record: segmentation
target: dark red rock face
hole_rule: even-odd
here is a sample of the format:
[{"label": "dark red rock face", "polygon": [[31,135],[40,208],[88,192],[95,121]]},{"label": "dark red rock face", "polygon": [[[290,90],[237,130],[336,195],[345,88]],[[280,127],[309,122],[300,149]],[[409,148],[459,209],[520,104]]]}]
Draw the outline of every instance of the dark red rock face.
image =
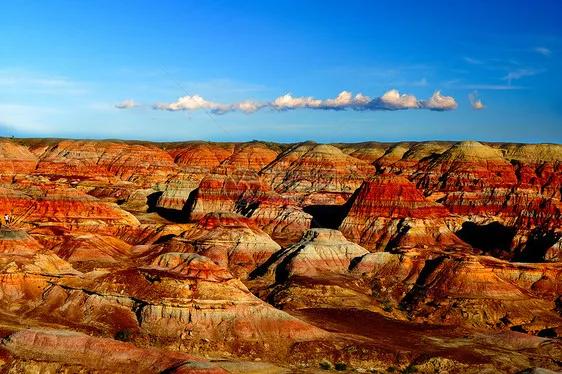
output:
[{"label": "dark red rock face", "polygon": [[214,143],[198,142],[174,143],[7,139],[0,142],[0,372],[32,372],[178,372],[195,373],[312,371],[331,368],[361,372],[524,372],[533,368],[562,371],[562,146],[551,144],[490,144],[475,142],[426,142],[335,144]]}]

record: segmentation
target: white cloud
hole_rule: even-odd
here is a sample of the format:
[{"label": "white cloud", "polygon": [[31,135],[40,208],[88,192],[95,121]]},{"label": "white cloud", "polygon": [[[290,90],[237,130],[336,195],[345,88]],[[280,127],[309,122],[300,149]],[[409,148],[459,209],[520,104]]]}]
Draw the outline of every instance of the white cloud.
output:
[{"label": "white cloud", "polygon": [[533,76],[544,72],[544,69],[538,69],[540,70],[535,69],[521,68],[523,69],[519,69],[512,71],[508,72],[508,74],[502,79],[508,82],[510,85],[512,81],[520,79],[524,77]]},{"label": "white cloud", "polygon": [[430,99],[422,102],[422,107],[427,109],[439,111],[443,111],[456,109],[458,105],[456,101],[453,97],[449,96],[443,96],[439,90],[436,90]]},{"label": "white cloud", "polygon": [[549,57],[552,53],[553,52],[549,49],[545,47],[536,47],[534,50],[535,52],[540,54],[546,57]]},{"label": "white cloud", "polygon": [[388,109],[392,110],[397,109],[408,109],[419,108],[420,104],[418,100],[415,96],[406,94],[400,94],[398,90],[393,89],[388,91],[379,98],[377,103],[380,109]]},{"label": "white cloud", "polygon": [[479,94],[475,91],[468,95],[472,108],[476,110],[481,110],[485,108],[485,107],[482,101],[479,99],[478,95]]},{"label": "white cloud", "polygon": [[284,110],[300,108],[318,108],[322,105],[322,100],[316,99],[312,97],[294,97],[289,93],[275,99],[270,105],[273,108],[279,110]]},{"label": "white cloud", "polygon": [[127,99],[115,105],[115,108],[120,109],[129,109],[134,108],[139,106],[139,104],[135,101],[132,99]]},{"label": "white cloud", "polygon": [[262,108],[264,105],[260,103],[255,101],[254,101],[249,100],[234,104],[230,107],[230,110],[236,110],[241,111],[245,113],[252,113]]},{"label": "white cloud", "polygon": [[228,111],[228,106],[210,101],[205,100],[204,98],[198,95],[188,96],[190,95],[181,97],[176,101],[171,103],[165,104],[155,104],[154,108],[157,109],[171,111],[177,111],[186,110],[191,111],[203,109],[203,110],[220,111]]},{"label": "white cloud", "polygon": [[456,109],[457,105],[455,99],[449,96],[443,96],[439,91],[435,92],[431,98],[425,101],[419,100],[414,96],[409,94],[400,94],[398,90],[392,88],[380,97],[374,98],[359,93],[354,96],[350,91],[341,91],[335,98],[319,99],[310,96],[296,97],[289,93],[278,97],[270,102],[260,102],[248,100],[236,103],[226,104],[209,101],[198,95],[180,97],[177,101],[169,103],[160,103],[153,106],[154,110],[183,111],[207,110],[218,115],[233,111],[238,111],[246,113],[252,113],[262,109],[267,108],[277,111],[283,111],[299,109],[334,110],[393,110],[416,109],[427,109],[440,111]]}]

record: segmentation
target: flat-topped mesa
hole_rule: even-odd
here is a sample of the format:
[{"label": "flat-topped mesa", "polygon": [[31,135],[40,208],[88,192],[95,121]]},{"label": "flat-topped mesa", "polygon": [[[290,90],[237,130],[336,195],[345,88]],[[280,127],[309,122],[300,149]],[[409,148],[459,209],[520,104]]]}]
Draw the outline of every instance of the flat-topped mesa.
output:
[{"label": "flat-topped mesa", "polygon": [[27,147],[14,143],[16,142],[5,140],[0,140],[0,180],[5,180],[7,181],[17,175],[27,175],[31,173],[35,170],[37,163],[37,157],[29,151]]},{"label": "flat-topped mesa", "polygon": [[323,205],[342,204],[360,185],[363,180],[374,173],[374,168],[366,162],[355,158],[344,153],[334,146],[305,143],[290,148],[281,154],[278,158],[265,168],[260,173],[275,191],[296,201],[303,205]]},{"label": "flat-topped mesa", "polygon": [[249,272],[262,264],[276,252],[282,248],[274,241],[251,220],[238,214],[225,212],[208,213],[193,228],[181,234],[181,240],[186,242],[196,252],[211,259],[220,266],[227,268],[238,278],[245,279]]},{"label": "flat-topped mesa", "polygon": [[93,141],[80,141],[62,140],[53,145],[39,143],[31,147],[31,151],[38,155],[39,159],[36,173],[54,177],[71,177],[79,179],[96,179],[113,177],[119,179],[133,182],[140,186],[149,187],[156,183],[164,181],[168,176],[176,171],[176,167],[171,156],[163,150],[153,145],[128,144],[123,142]]},{"label": "flat-topped mesa", "polygon": [[415,185],[403,177],[390,174],[382,174],[365,181],[354,197],[348,214],[341,224],[340,229],[347,238],[373,251],[384,250],[390,243],[394,246],[436,246],[440,247],[449,246],[466,245],[447,228],[447,219],[450,215],[449,211],[441,205],[425,198],[420,190],[416,189]]}]

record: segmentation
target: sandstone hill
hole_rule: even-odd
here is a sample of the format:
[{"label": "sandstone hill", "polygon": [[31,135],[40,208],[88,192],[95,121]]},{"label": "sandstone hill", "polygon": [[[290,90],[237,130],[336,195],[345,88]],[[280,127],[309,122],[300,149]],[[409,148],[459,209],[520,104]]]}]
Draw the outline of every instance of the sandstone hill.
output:
[{"label": "sandstone hill", "polygon": [[454,373],[562,371],[562,146],[554,144],[516,144],[475,142],[422,142],[335,144],[279,144],[255,141],[244,143],[99,141],[55,139],[0,139],[0,371],[10,373],[37,372],[114,372],[170,373],[313,372],[323,369],[363,372],[445,372]]}]

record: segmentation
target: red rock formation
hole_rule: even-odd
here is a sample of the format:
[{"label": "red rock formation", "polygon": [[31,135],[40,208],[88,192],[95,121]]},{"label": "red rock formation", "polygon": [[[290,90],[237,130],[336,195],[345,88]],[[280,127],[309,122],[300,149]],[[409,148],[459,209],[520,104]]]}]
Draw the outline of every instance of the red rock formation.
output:
[{"label": "red rock formation", "polygon": [[[182,253],[166,253],[156,258],[147,266],[132,268],[71,279],[63,279],[42,293],[44,307],[33,309],[34,316],[48,311],[51,320],[77,324],[84,328],[87,320],[88,326],[112,334],[125,330],[130,331],[132,337],[148,337],[165,347],[189,351],[196,349],[219,352],[230,351],[243,347],[267,355],[282,355],[286,353],[286,349],[296,342],[312,340],[327,337],[326,333],[275,309],[253,296],[239,280],[233,278],[227,270],[218,266],[209,259],[196,254]],[[265,343],[274,348],[269,352],[263,350]]]},{"label": "red rock formation", "polygon": [[270,148],[266,144],[257,142],[237,144],[232,147],[211,146],[207,144],[197,144],[184,148],[176,149],[171,152],[177,162],[181,167],[181,171],[167,181],[163,194],[159,199],[157,205],[162,208],[182,210],[187,202],[190,195],[207,174],[220,165],[222,169],[232,173],[257,172],[276,158],[278,152]]},{"label": "red rock formation", "polygon": [[[9,212],[13,222],[0,228],[0,364],[3,372],[66,371],[212,372],[219,369],[173,350],[225,357],[272,360],[293,370],[314,370],[322,359],[346,363],[349,368],[386,370],[391,365],[403,370],[456,371],[484,370],[517,372],[533,365],[559,369],[560,355],[562,272],[560,265],[562,228],[562,148],[558,145],[538,145],[429,142],[319,145],[309,143],[289,145],[266,143],[133,143],[113,141],[7,140],[0,142],[0,217]],[[339,227],[341,231],[309,227],[313,220],[314,226]],[[126,338],[132,345],[115,341]]]},{"label": "red rock formation", "polygon": [[138,220],[132,215],[120,209],[113,204],[103,202],[95,198],[85,194],[75,189],[65,188],[47,184],[21,190],[13,189],[0,189],[0,211],[11,215],[12,225],[16,227],[25,227],[31,224],[38,225],[52,225],[81,230],[100,230],[105,229],[111,231],[112,227],[121,225],[134,226],[139,224]]},{"label": "red rock formation", "polygon": [[18,372],[22,369],[29,370],[33,368],[41,372],[48,370],[75,372],[91,371],[109,373],[124,372],[147,373],[161,372],[214,374],[227,373],[224,370],[208,362],[183,353],[171,352],[153,348],[144,349],[136,347],[129,343],[89,336],[85,334],[70,331],[46,329],[32,329],[19,331],[11,335],[3,341],[2,347],[13,355],[7,363],[3,362],[3,368],[13,372]]},{"label": "red rock formation", "polygon": [[298,201],[302,201],[302,205],[318,205],[341,204],[358,188],[363,180],[374,173],[374,168],[365,162],[345,154],[339,149],[330,145],[321,145],[310,143],[305,143],[290,148],[284,152],[272,163],[261,171],[264,178],[278,193]]},{"label": "red rock formation", "polygon": [[0,143],[0,180],[8,180],[17,175],[24,175],[34,172],[37,162],[37,158],[25,147],[11,141],[3,140]]},{"label": "red rock formation", "polygon": [[74,233],[63,236],[61,241],[50,248],[54,252],[63,259],[69,262],[76,268],[80,270],[96,267],[101,267],[121,265],[125,264],[131,255],[131,245],[114,236],[102,235],[94,233],[88,233],[82,234]]},{"label": "red rock formation", "polygon": [[491,147],[478,142],[461,142],[454,145],[435,159],[425,161],[421,167],[424,172],[416,176],[419,186],[430,191],[477,191],[483,188],[493,188],[510,187],[516,184],[517,180],[512,165],[505,159],[500,151]]},{"label": "red rock formation", "polygon": [[441,142],[422,142],[408,146],[406,152],[402,153],[405,148],[401,143],[395,147],[391,148],[389,152],[375,162],[378,168],[386,173],[391,172],[409,177],[416,172],[420,161],[428,159],[437,155],[440,155],[451,147],[451,143]]},{"label": "red rock formation", "polygon": [[216,169],[214,173],[207,176],[201,182],[197,191],[195,203],[191,212],[191,220],[199,220],[206,214],[212,212],[238,212],[246,216],[262,201],[273,195],[271,189],[255,173],[244,171],[231,173],[225,168]]},{"label": "red rock formation", "polygon": [[203,170],[209,171],[218,166],[222,162],[233,154],[235,145],[227,143],[225,144],[201,143],[190,143],[186,144],[173,145],[167,151],[173,158],[175,163],[181,167],[190,168],[200,168]]},{"label": "red rock formation", "polygon": [[561,290],[562,281],[562,268],[561,264],[517,265],[486,257],[450,258],[441,257],[427,262],[414,287],[402,301],[403,305],[419,318],[450,324],[461,323],[474,326],[493,328],[504,326],[512,327],[517,326],[524,330],[538,332],[543,329],[559,326],[562,322],[561,316],[554,312],[555,302]]},{"label": "red rock formation", "polygon": [[365,182],[354,197],[349,212],[339,228],[345,236],[371,250],[382,250],[390,244],[395,247],[400,246],[435,246],[439,248],[465,245],[447,228],[447,219],[450,215],[447,209],[441,205],[426,199],[416,187],[404,177],[388,174],[375,177]]},{"label": "red rock formation", "polygon": [[293,276],[310,277],[330,277],[330,275],[347,273],[352,260],[370,252],[358,245],[347,241],[340,231],[327,229],[311,229],[303,235],[301,241],[282,251],[274,264],[277,275],[282,278],[288,278]]},{"label": "red rock formation", "polygon": [[[495,220],[506,226],[517,228],[517,234],[510,247],[512,251],[528,251],[527,239],[538,230],[545,235],[555,235],[562,225],[562,218],[560,200],[554,196],[559,193],[561,172],[556,170],[557,163],[551,163],[557,156],[557,148],[544,145],[519,145],[507,146],[504,157],[501,149],[496,148],[476,142],[463,142],[456,144],[438,157],[421,162],[418,171],[413,176],[419,187],[423,188],[432,199],[437,199],[453,213],[464,216],[476,222]],[[515,167],[510,163],[509,158],[514,163]]]},{"label": "red rock formation", "polygon": [[81,179],[88,178],[97,179],[106,177],[115,177],[120,180],[135,182],[139,185],[148,187],[158,182],[164,181],[168,175],[175,171],[176,167],[170,155],[163,150],[152,145],[128,144],[123,142],[93,141],[77,141],[64,140],[51,145],[38,143],[32,147],[32,151],[39,156],[39,162],[37,166],[37,173],[50,176],[51,178],[62,177]]},{"label": "red rock formation", "polygon": [[197,225],[181,234],[181,241],[193,251],[209,258],[219,265],[230,270],[235,276],[243,279],[254,269],[262,264],[277,251],[282,248],[275,242],[250,219],[231,213],[209,213],[199,221]]},{"label": "red rock formation", "polygon": [[234,151],[234,144],[227,144],[221,145],[206,143],[190,143],[168,149],[169,154],[173,157],[174,161],[179,167],[179,171],[168,179],[163,187],[163,193],[159,198],[156,205],[160,208],[171,209],[181,211],[187,202],[191,193],[196,189],[203,178],[226,159],[231,156]]},{"label": "red rock formation", "polygon": [[305,233],[299,242],[285,249],[255,271],[253,281],[249,282],[250,286],[256,293],[261,294],[276,306],[285,309],[296,309],[322,307],[343,307],[370,308],[373,302],[369,296],[369,287],[361,287],[356,280],[349,276],[349,270],[353,261],[358,260],[369,252],[360,246],[348,241],[338,230],[322,229],[311,229]]},{"label": "red rock formation", "polygon": [[256,173],[246,171],[231,173],[222,167],[215,170],[215,173],[205,177],[198,188],[190,218],[194,220],[200,219],[206,214],[212,212],[235,212],[251,218],[268,234],[283,244],[298,238],[310,226],[311,216],[292,204],[269,188]]},{"label": "red rock formation", "polygon": [[0,229],[0,253],[4,254],[25,255],[30,255],[35,253],[43,248],[40,243],[33,238],[24,231],[6,229],[8,228]]}]

